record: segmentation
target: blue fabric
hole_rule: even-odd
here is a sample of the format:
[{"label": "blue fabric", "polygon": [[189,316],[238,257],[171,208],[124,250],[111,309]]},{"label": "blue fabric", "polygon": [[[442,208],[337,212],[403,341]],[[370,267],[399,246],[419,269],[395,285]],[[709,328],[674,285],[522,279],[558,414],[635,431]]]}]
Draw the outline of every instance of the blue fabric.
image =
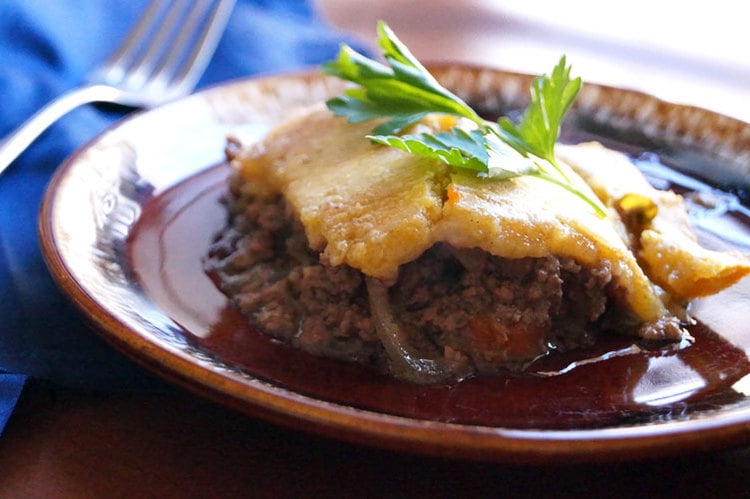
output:
[{"label": "blue fabric", "polygon": [[2,434],[4,428],[13,410],[27,378],[25,375],[4,373],[0,370],[0,434]]},{"label": "blue fabric", "polygon": [[[160,384],[93,333],[76,310],[56,288],[42,260],[37,238],[36,223],[41,197],[52,173],[64,158],[123,115],[95,106],[86,106],[69,114],[47,131],[0,178],[0,374],[0,385],[0,430],[27,376],[48,380],[68,386],[92,389],[152,389]],[[4,136],[49,100],[81,83],[85,73],[110,53],[145,9],[147,0],[88,0],[2,0],[0,8],[0,136]],[[316,18],[304,0],[239,0],[215,55],[198,87],[238,77],[293,69],[321,63],[334,55],[342,37]]]}]

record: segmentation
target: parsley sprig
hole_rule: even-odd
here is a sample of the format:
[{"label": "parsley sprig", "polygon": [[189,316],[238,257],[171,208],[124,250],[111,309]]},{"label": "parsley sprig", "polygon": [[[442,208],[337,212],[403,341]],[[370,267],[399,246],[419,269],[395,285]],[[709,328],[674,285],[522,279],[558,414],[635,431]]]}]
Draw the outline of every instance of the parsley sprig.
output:
[{"label": "parsley sprig", "polygon": [[[531,87],[531,100],[517,125],[504,116],[495,122],[483,119],[462,99],[442,86],[412,54],[383,21],[378,24],[378,39],[386,65],[358,53],[346,45],[342,46],[336,59],[321,66],[324,72],[359,85],[328,101],[327,105],[336,115],[344,116],[352,123],[383,119],[368,138],[375,142],[398,148],[411,153],[438,159],[455,168],[473,171],[478,175],[498,179],[507,179],[524,175],[534,176],[556,184],[582,199],[602,218],[606,215],[601,203],[578,189],[556,162],[554,150],[563,118],[581,88],[581,78],[570,79],[570,69],[563,56],[550,75],[537,76]],[[441,133],[399,134],[432,113],[453,115],[471,121],[476,128],[468,129],[456,127]]]}]

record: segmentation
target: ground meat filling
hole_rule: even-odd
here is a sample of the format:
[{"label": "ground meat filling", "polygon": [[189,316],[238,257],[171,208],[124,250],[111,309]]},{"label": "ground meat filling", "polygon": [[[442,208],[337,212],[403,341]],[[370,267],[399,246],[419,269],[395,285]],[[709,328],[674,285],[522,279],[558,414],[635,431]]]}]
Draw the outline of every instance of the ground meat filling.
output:
[{"label": "ground meat filling", "polygon": [[616,293],[608,265],[585,269],[571,259],[550,257],[509,260],[493,256],[477,249],[457,249],[438,243],[413,262],[401,266],[398,281],[386,291],[387,314],[396,324],[396,347],[386,344],[391,340],[381,331],[383,320],[372,317],[373,290],[368,288],[371,284],[359,271],[346,266],[329,267],[321,263],[317,254],[309,249],[304,231],[281,196],[250,196],[243,192],[239,181],[233,183],[227,200],[231,222],[213,244],[205,263],[207,270],[250,322],[263,332],[313,354],[364,363],[411,380],[410,374],[395,368],[394,350],[434,365],[425,379],[457,378],[476,373],[521,368],[552,349],[566,350],[590,345],[604,324],[624,322],[611,319],[610,297]]}]

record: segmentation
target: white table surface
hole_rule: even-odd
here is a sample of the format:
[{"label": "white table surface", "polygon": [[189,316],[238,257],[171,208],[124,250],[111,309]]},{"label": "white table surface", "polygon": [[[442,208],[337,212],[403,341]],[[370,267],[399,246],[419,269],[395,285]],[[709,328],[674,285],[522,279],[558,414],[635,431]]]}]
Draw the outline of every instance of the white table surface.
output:
[{"label": "white table surface", "polygon": [[367,43],[373,43],[376,21],[383,18],[422,61],[462,61],[535,74],[549,71],[563,53],[573,66],[573,72],[587,81],[644,91],[668,101],[699,106],[750,122],[750,27],[744,2],[721,0],[709,2],[638,0],[617,3],[570,0],[563,2],[550,0],[371,0],[364,2],[345,0],[315,0],[320,14],[335,26],[357,33]]}]

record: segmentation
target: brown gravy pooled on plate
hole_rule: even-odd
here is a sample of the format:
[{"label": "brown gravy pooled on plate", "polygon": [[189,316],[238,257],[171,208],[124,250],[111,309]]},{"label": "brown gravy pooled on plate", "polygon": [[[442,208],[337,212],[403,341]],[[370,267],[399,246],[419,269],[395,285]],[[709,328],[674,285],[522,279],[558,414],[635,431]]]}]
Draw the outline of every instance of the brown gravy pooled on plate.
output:
[{"label": "brown gravy pooled on plate", "polygon": [[[402,382],[359,365],[312,356],[285,345],[253,329],[203,271],[202,261],[213,239],[226,222],[226,212],[220,201],[225,192],[229,166],[220,164],[182,182],[148,202],[128,242],[130,268],[151,300],[185,330],[185,335],[197,348],[257,378],[314,398],[383,413],[437,421],[507,427],[548,429],[589,428],[671,419],[690,418],[689,414],[738,402],[745,397],[740,381],[750,373],[750,361],[745,353],[750,347],[750,327],[743,312],[750,294],[750,278],[711,298],[694,302],[693,313],[699,321],[688,329],[696,341],[692,344],[649,344],[632,338],[602,337],[595,347],[562,354],[554,353],[536,361],[526,372],[474,377],[460,382],[425,386]],[[741,242],[750,239],[750,220],[741,213],[729,212],[717,217],[717,226],[728,232],[726,238],[697,229],[702,239],[726,249],[749,250]]]}]

